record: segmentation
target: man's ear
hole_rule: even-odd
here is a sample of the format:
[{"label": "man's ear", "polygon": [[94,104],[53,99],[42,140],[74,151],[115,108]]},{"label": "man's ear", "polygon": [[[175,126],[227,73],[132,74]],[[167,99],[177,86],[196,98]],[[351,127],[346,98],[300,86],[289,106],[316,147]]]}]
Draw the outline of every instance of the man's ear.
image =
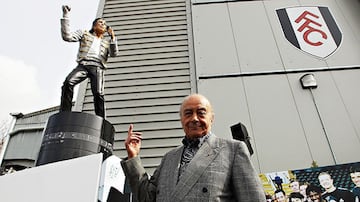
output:
[{"label": "man's ear", "polygon": [[215,117],[213,112],[211,119],[211,123],[215,122],[214,121],[214,119]]}]

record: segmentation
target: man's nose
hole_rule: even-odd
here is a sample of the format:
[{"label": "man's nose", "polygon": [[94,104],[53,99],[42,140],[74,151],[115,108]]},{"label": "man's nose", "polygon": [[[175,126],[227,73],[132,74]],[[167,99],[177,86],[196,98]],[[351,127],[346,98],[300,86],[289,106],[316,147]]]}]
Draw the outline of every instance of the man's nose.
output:
[{"label": "man's nose", "polygon": [[192,121],[193,121],[197,122],[199,119],[196,113],[194,113],[192,117]]}]

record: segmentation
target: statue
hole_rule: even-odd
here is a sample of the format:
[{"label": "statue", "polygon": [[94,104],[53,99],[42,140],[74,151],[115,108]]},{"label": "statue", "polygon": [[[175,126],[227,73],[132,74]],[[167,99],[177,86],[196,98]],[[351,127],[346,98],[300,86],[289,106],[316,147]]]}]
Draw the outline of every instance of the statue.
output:
[{"label": "statue", "polygon": [[[70,25],[69,14],[71,9],[68,5],[62,6],[63,16],[61,20],[61,33],[64,41],[73,42],[80,42],[77,58],[78,65],[70,72],[63,83],[61,97],[60,112],[65,111],[71,111],[72,106],[73,92],[74,86],[78,84],[87,78],[91,79],[90,80],[92,93],[94,98],[94,102],[95,114],[105,119],[104,81],[104,71],[106,68],[106,63],[109,56],[113,57],[117,55],[118,51],[117,42],[114,31],[110,26],[107,26],[105,20],[101,18],[97,18],[92,22],[92,27],[89,31],[85,30],[78,30],[74,32],[70,32]],[[105,37],[105,33],[107,33],[111,38]]]}]

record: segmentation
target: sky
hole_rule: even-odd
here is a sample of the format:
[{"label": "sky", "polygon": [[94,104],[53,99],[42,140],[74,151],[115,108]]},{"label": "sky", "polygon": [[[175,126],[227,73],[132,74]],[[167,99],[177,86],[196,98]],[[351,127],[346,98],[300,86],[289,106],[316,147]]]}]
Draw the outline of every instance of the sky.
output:
[{"label": "sky", "polygon": [[60,26],[60,19],[62,16],[62,5],[67,5],[71,6],[70,19],[71,30],[84,29],[90,30],[92,22],[96,17],[99,4],[99,0],[70,0],[66,1],[48,0],[30,0],[10,1],[1,2],[2,9],[0,16],[2,23],[0,42],[0,91],[1,95],[0,106],[0,125],[11,118],[10,113],[20,112],[25,114],[52,107],[59,105],[62,83],[67,75],[76,65],[76,58],[78,47],[78,43],[71,43],[63,41],[61,37]]}]

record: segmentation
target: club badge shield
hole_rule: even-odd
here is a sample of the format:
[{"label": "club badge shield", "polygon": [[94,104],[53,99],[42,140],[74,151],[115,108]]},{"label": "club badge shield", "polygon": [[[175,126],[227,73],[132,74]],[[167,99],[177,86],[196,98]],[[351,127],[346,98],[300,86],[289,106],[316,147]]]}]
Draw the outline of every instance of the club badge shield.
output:
[{"label": "club badge shield", "polygon": [[315,7],[297,7],[285,8],[276,10],[285,38],[293,45],[299,49],[310,54],[321,58],[325,58],[335,52],[339,46],[342,40],[342,34],[335,20],[328,7]]}]

